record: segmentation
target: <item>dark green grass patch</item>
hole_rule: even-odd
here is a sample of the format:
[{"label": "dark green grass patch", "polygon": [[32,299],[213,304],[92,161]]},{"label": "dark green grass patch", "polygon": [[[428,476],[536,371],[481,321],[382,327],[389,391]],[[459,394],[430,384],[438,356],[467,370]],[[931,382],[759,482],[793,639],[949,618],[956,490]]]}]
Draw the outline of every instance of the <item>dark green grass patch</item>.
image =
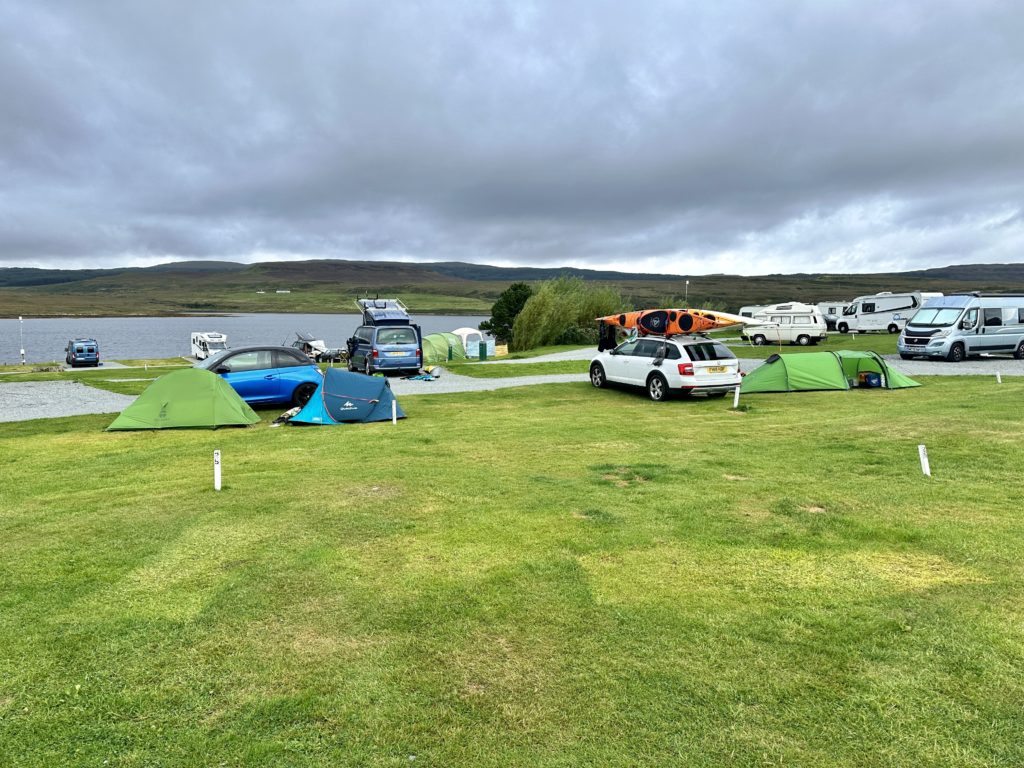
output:
[{"label": "dark green grass patch", "polygon": [[[650,403],[639,394],[574,384],[402,399],[407,421],[343,427],[268,427],[206,431],[103,433],[109,415],[0,425],[0,542],[0,763],[24,765],[363,765],[1012,766],[1024,762],[1019,730],[1024,689],[1024,524],[1018,507],[1022,381],[934,378],[916,390],[750,396],[745,414],[716,399]],[[224,490],[212,490],[212,450],[223,451]],[[917,444],[928,445],[934,477],[919,472]]]}]

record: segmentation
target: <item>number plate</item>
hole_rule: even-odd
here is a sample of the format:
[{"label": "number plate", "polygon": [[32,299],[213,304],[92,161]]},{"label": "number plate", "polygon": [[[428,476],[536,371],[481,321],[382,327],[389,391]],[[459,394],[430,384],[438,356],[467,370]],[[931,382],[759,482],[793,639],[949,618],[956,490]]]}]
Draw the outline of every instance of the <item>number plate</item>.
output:
[{"label": "number plate", "polygon": [[395,357],[403,357],[408,355],[408,352],[398,351],[391,351],[386,353],[388,356]]},{"label": "number plate", "polygon": [[711,366],[704,369],[707,373],[726,373],[728,370],[727,366]]}]

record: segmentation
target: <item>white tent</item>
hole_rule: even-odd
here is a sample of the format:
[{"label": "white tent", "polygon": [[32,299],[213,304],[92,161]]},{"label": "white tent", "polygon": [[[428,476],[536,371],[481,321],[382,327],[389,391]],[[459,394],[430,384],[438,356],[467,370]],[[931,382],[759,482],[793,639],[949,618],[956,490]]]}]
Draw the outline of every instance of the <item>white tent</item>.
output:
[{"label": "white tent", "polygon": [[467,327],[462,327],[451,332],[459,337],[468,357],[477,357],[479,354],[479,343],[486,340],[483,334],[480,330]]}]

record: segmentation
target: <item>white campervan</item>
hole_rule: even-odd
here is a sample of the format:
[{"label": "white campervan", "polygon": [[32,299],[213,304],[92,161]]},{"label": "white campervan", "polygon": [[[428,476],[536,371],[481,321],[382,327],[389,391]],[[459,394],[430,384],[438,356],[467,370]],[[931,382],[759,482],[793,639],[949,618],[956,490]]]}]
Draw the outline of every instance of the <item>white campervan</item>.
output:
[{"label": "white campervan", "polygon": [[826,324],[815,306],[797,302],[791,302],[763,307],[755,313],[740,336],[755,345],[786,342],[803,346],[814,344],[827,338]]},{"label": "white campervan", "polygon": [[886,331],[891,334],[899,333],[926,299],[943,296],[941,293],[915,291],[902,293],[884,292],[855,298],[844,311],[835,328],[841,333],[853,332]]},{"label": "white campervan", "polygon": [[971,356],[998,354],[1012,354],[1015,359],[1024,359],[1024,295],[973,292],[968,294],[957,294],[931,299],[912,317],[897,341],[897,350],[903,359],[920,356],[959,362]]},{"label": "white campervan", "polygon": [[191,352],[192,356],[199,360],[205,359],[222,351],[227,349],[227,335],[215,332],[193,332],[191,335]]}]

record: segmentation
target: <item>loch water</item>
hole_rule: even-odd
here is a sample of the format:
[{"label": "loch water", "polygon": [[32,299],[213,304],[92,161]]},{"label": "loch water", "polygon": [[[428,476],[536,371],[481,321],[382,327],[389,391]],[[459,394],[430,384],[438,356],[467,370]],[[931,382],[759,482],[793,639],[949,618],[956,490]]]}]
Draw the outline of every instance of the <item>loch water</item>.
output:
[{"label": "loch water", "polygon": [[[324,339],[329,347],[342,347],[360,323],[358,314],[283,314],[262,313],[190,317],[36,318],[24,316],[21,322],[16,318],[0,319],[0,364],[8,365],[20,362],[20,350],[23,342],[27,362],[63,361],[66,344],[71,338],[92,338],[99,342],[102,360],[165,358],[190,355],[190,333],[198,331],[227,333],[229,346],[234,348],[255,344],[292,344],[298,332],[311,333],[315,338]],[[476,328],[487,317],[479,316],[414,315],[413,320],[421,326],[424,335],[468,327]]]}]

